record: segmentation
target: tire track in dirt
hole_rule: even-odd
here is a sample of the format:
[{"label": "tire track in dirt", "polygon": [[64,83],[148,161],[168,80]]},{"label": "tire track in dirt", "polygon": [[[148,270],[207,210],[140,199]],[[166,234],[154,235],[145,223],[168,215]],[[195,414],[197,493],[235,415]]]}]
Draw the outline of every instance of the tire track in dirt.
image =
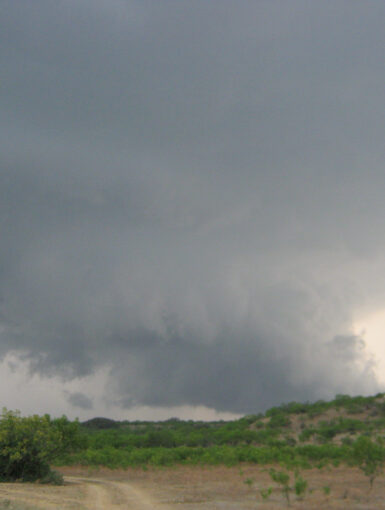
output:
[{"label": "tire track in dirt", "polygon": [[0,484],[0,502],[4,503],[8,500],[27,508],[31,507],[42,510],[55,510],[59,508],[66,510],[168,510],[168,506],[153,499],[144,491],[129,482],[75,477],[65,477],[65,486],[45,486],[37,484],[4,483]]},{"label": "tire track in dirt", "polygon": [[167,510],[167,506],[156,502],[146,493],[128,482],[115,482],[99,479],[95,479],[72,477],[65,477],[69,482],[83,484],[86,488],[86,496],[83,503],[86,510],[158,510]]}]

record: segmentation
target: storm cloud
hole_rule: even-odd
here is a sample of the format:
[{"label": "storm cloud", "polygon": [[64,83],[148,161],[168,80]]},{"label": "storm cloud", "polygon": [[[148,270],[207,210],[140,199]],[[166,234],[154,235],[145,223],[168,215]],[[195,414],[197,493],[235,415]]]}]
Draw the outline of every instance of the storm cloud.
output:
[{"label": "storm cloud", "polygon": [[[80,380],[108,367],[105,398],[124,409],[142,405],[153,407],[200,406],[239,413],[256,412],[283,401],[323,398],[342,392],[367,393],[380,389],[375,373],[375,356],[352,330],[357,313],[384,305],[385,136],[384,4],[341,2],[130,1],[114,0],[50,2],[5,0],[1,8],[0,52],[2,60],[0,133],[2,139],[0,201],[0,356],[16,355],[41,377]],[[69,398],[74,406],[87,407],[80,385]]]},{"label": "storm cloud", "polygon": [[71,393],[67,395],[67,400],[72,406],[83,409],[88,410],[93,409],[93,404],[92,399],[91,399],[86,395],[80,392],[75,392],[77,393]]}]

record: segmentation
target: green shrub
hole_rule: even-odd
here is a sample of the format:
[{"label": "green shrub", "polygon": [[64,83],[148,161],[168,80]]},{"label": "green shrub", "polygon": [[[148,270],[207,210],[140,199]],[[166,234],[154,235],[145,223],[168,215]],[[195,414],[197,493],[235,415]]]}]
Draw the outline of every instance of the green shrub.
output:
[{"label": "green shrub", "polygon": [[308,482],[300,475],[298,471],[295,474],[294,490],[298,498],[303,498],[304,495],[308,486]]},{"label": "green shrub", "polygon": [[44,477],[40,479],[40,483],[42,484],[46,484],[57,485],[59,486],[64,484],[64,479],[62,475],[62,474],[55,470],[50,470]]},{"label": "green shrub", "polygon": [[263,500],[267,500],[271,494],[272,492],[272,487],[270,486],[266,489],[260,489],[260,493],[263,499]]},{"label": "green shrub", "polygon": [[37,416],[21,417],[19,413],[3,409],[0,419],[0,481],[7,481],[19,480],[30,481],[44,479],[50,475],[50,469],[49,464],[57,454],[61,453],[75,441],[75,426],[70,425],[65,417],[57,421],[52,421],[48,415],[41,417]]},{"label": "green shrub", "polygon": [[378,442],[373,442],[368,436],[360,436],[354,444],[353,447],[353,453],[354,459],[360,468],[369,479],[370,487],[371,489],[375,479],[382,471],[385,458],[385,450],[383,445]]},{"label": "green shrub", "polygon": [[268,424],[268,427],[273,428],[277,428],[286,427],[290,425],[290,420],[285,414],[281,413],[276,413],[272,415]]}]

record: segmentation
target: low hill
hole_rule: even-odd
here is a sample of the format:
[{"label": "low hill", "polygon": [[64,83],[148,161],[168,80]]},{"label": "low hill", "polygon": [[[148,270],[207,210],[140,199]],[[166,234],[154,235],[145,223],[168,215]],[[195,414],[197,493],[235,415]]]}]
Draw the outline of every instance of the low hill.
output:
[{"label": "low hill", "polygon": [[106,429],[119,428],[120,426],[120,422],[108,418],[100,417],[96,417],[81,423],[81,425],[86,428],[91,429],[99,430]]},{"label": "low hill", "polygon": [[337,395],[333,401],[318,401],[314,403],[301,403],[293,402],[269,409],[263,416],[249,416],[245,418],[250,421],[250,430],[276,430],[278,438],[286,440],[290,444],[303,443],[318,443],[322,444],[329,441],[339,444],[348,444],[361,434],[381,437],[385,435],[385,393],[380,393],[375,396],[365,397],[360,396],[352,397],[348,395]]},{"label": "low hill", "polygon": [[[270,431],[269,435],[283,440],[287,440],[289,444],[323,442],[330,440],[339,443],[346,442],[348,438],[352,439],[360,433],[385,435],[385,394],[381,393],[374,396],[365,397],[361,396],[338,395],[331,401],[320,400],[313,403],[304,403],[292,402],[271,408],[263,414],[243,416],[240,420],[207,422],[188,420],[186,421],[174,418],[163,421],[119,421],[99,416],[81,423],[81,426],[91,431],[117,429],[123,432],[133,431],[137,436],[151,432],[171,431],[198,431],[241,430],[253,432]],[[256,443],[263,437],[258,433],[251,442]],[[187,434],[184,439],[189,443]]]},{"label": "low hill", "polygon": [[245,416],[238,420],[209,422],[173,419],[158,422],[142,421],[117,421],[106,418],[95,418],[82,424],[83,441],[81,449],[57,460],[62,464],[104,465],[112,468],[121,467],[155,465],[160,466],[178,464],[224,464],[231,465],[243,462],[266,464],[277,462],[311,465],[321,462],[329,463],[352,462],[362,441],[371,443],[380,457],[385,456],[385,394],[381,393],[371,397],[338,395],[333,400],[302,403],[292,402],[271,408],[263,414]]}]

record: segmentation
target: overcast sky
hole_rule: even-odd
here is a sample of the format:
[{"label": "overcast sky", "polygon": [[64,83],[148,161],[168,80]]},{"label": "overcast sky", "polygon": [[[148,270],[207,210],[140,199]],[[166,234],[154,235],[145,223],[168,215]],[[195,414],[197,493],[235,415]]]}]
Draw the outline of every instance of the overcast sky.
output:
[{"label": "overcast sky", "polygon": [[225,417],[258,412],[285,401],[329,398],[338,393],[367,394],[385,390],[378,376],[378,353],[353,326],[366,314],[385,309],[385,30],[385,2],[379,1],[85,0],[2,0],[0,7],[1,106],[0,199],[0,404],[30,412],[86,417],[102,414],[120,418]]}]

